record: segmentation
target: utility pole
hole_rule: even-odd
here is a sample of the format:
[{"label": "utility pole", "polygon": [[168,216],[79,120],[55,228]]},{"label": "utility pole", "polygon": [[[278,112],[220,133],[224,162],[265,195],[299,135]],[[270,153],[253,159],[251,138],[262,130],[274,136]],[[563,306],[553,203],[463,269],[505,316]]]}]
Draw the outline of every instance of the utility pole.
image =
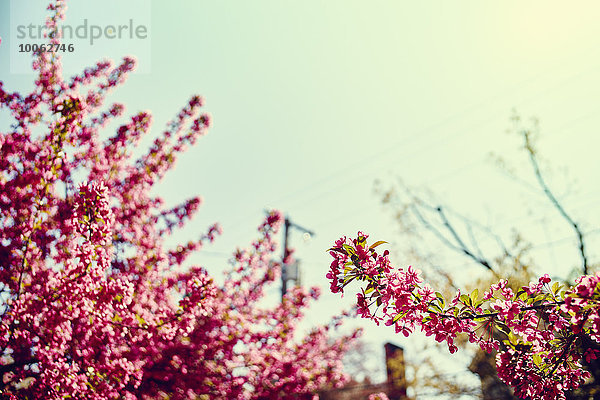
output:
[{"label": "utility pole", "polygon": [[[287,291],[288,268],[292,266],[285,263],[290,253],[288,246],[288,240],[290,229],[293,228],[308,234],[314,236],[313,232],[294,223],[287,217],[285,217],[284,226],[284,243],[283,247],[282,270],[281,278],[282,280],[282,286],[281,291],[282,301]],[[299,267],[296,263],[296,277],[293,279],[298,283]]]}]

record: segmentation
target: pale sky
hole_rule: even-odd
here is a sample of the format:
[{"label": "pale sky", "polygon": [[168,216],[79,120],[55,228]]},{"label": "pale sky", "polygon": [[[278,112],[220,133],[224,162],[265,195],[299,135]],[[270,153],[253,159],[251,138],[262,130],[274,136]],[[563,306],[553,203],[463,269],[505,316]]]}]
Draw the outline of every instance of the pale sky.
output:
[{"label": "pale sky", "polygon": [[[336,238],[363,230],[375,240],[388,240],[391,250],[402,247],[395,224],[373,191],[375,178],[391,184],[398,177],[417,187],[429,188],[454,209],[490,225],[503,235],[518,227],[537,248],[536,259],[545,271],[561,277],[579,261],[571,231],[544,199],[534,181],[518,137],[505,134],[513,108],[526,119],[535,115],[541,122],[539,148],[545,164],[553,167],[549,181],[565,206],[589,234],[588,248],[592,261],[599,262],[599,178],[600,74],[600,6],[597,2],[519,1],[302,1],[155,1],[109,2],[72,1],[66,20],[101,25],[125,23],[130,19],[148,26],[148,39],[134,43],[120,40],[78,44],[78,50],[63,58],[72,72],[107,56],[117,61],[124,55],[138,55],[140,69],[111,98],[125,103],[130,114],[148,108],[154,115],[156,135],[192,94],[202,94],[215,123],[207,135],[179,159],[177,167],[161,184],[158,192],[171,204],[200,193],[206,202],[195,219],[179,236],[183,242],[199,235],[211,222],[219,221],[226,231],[216,244],[194,259],[218,276],[234,247],[248,244],[267,207],[279,208],[295,222],[316,232],[316,236],[305,244],[298,233],[291,238],[302,264],[305,284],[322,286],[324,295],[308,318],[310,323],[322,322],[355,298],[350,292],[343,300],[328,293],[325,275],[330,260],[325,251]],[[0,78],[10,88],[29,88],[32,75],[15,74],[9,66],[17,45],[10,42],[10,1],[0,1]],[[408,359],[419,351],[417,342],[394,335],[390,329],[356,321],[352,324],[368,327],[365,338],[378,349],[387,340],[405,346]],[[442,262],[459,278],[478,273],[481,269],[432,240],[429,250],[441,252]],[[44,1],[13,2],[14,12],[36,23],[42,14]],[[488,160],[491,152],[499,154],[515,167],[524,183],[515,183]],[[399,267],[414,263],[398,251],[393,256]],[[273,301],[277,300],[278,287],[273,289]]]}]

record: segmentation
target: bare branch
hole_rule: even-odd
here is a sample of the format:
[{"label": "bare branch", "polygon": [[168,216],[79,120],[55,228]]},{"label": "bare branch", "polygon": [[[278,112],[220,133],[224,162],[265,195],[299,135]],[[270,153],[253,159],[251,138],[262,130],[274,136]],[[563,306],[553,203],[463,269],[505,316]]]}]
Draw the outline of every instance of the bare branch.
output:
[{"label": "bare branch", "polygon": [[553,205],[568,223],[571,225],[575,232],[579,243],[579,250],[582,261],[582,268],[584,276],[588,274],[588,260],[586,254],[584,240],[584,235],[578,225],[569,215],[554,195],[547,184],[544,179],[536,156],[536,152],[531,137],[531,131],[527,130],[523,130],[521,131],[524,141],[524,147],[527,151],[537,180],[547,197]]},{"label": "bare branch", "polygon": [[490,266],[489,262],[481,257],[476,256],[466,245],[457,233],[453,226],[451,225],[444,212],[442,207],[437,207],[437,211],[442,219],[444,225],[452,235],[460,246],[463,253],[471,258],[491,271],[494,269]]},{"label": "bare branch", "polygon": [[[409,205],[409,208],[423,226],[437,237],[444,245],[453,250],[466,255],[493,273],[497,278],[497,274],[491,266],[490,262],[483,257],[475,254],[477,252],[481,253],[477,245],[475,250],[469,248],[458,234],[442,210],[440,206],[435,207],[427,203],[421,198],[413,194],[408,187],[405,186],[404,189],[412,199],[412,204]],[[456,243],[454,243],[443,233],[425,218],[418,208],[421,207],[434,212],[440,215],[444,226]]]}]

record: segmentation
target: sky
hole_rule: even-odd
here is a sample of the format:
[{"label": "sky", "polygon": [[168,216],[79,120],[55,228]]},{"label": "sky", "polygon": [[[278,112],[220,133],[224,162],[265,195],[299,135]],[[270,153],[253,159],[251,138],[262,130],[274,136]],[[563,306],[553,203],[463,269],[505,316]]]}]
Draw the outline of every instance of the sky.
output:
[{"label": "sky", "polygon": [[[579,262],[572,231],[545,199],[532,174],[518,136],[507,132],[514,109],[526,123],[533,116],[540,120],[539,153],[551,187],[588,236],[590,259],[599,262],[599,133],[600,51],[598,46],[600,7],[597,2],[519,1],[487,2],[311,0],[307,1],[120,1],[70,1],[66,23],[104,26],[132,23],[147,27],[147,37],[135,39],[74,39],[75,51],[64,55],[65,72],[74,73],[104,57],[117,61],[126,55],[137,55],[139,69],[110,99],[126,103],[128,113],[152,110],[155,136],[193,93],[202,95],[214,123],[207,135],[181,157],[156,191],[171,205],[198,194],[205,200],[196,218],[178,234],[182,242],[198,236],[214,221],[225,228],[220,240],[193,259],[218,277],[235,247],[249,245],[267,207],[282,210],[293,222],[316,232],[308,242],[297,232],[291,232],[291,243],[302,266],[303,284],[323,287],[323,297],[307,317],[307,324],[321,323],[355,300],[351,293],[342,299],[329,293],[325,275],[330,261],[326,251],[337,238],[363,230],[375,240],[386,240],[398,267],[416,263],[401,250],[409,238],[400,235],[391,210],[382,206],[381,195],[374,193],[376,179],[384,189],[401,180],[413,188],[430,190],[443,204],[508,236],[515,227],[531,241],[538,270],[561,278]],[[17,49],[16,24],[43,21],[44,0],[12,1],[0,1],[0,78],[10,89],[31,89],[32,76]],[[481,273],[481,268],[434,240],[417,244],[438,255],[438,262],[462,283]],[[396,336],[391,330],[355,320],[349,325],[366,327],[364,338],[382,358],[382,344],[389,340],[405,347],[407,358],[417,358],[423,341]],[[517,174],[512,178],[492,161],[491,153],[501,157]],[[470,379],[462,358],[453,366],[460,379]],[[270,291],[273,303],[278,300],[278,286]],[[6,115],[0,115],[0,129],[6,125]]]}]

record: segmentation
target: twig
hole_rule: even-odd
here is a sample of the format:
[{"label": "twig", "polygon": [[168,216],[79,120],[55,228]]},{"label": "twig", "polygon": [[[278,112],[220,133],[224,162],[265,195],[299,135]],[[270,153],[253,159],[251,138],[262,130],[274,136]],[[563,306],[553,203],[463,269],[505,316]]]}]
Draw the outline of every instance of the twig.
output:
[{"label": "twig", "polygon": [[441,207],[437,207],[436,210],[442,219],[444,225],[452,235],[460,246],[461,251],[465,254],[489,270],[493,272],[493,268],[490,266],[489,262],[481,257],[476,256],[473,252],[470,251],[450,223]]}]

